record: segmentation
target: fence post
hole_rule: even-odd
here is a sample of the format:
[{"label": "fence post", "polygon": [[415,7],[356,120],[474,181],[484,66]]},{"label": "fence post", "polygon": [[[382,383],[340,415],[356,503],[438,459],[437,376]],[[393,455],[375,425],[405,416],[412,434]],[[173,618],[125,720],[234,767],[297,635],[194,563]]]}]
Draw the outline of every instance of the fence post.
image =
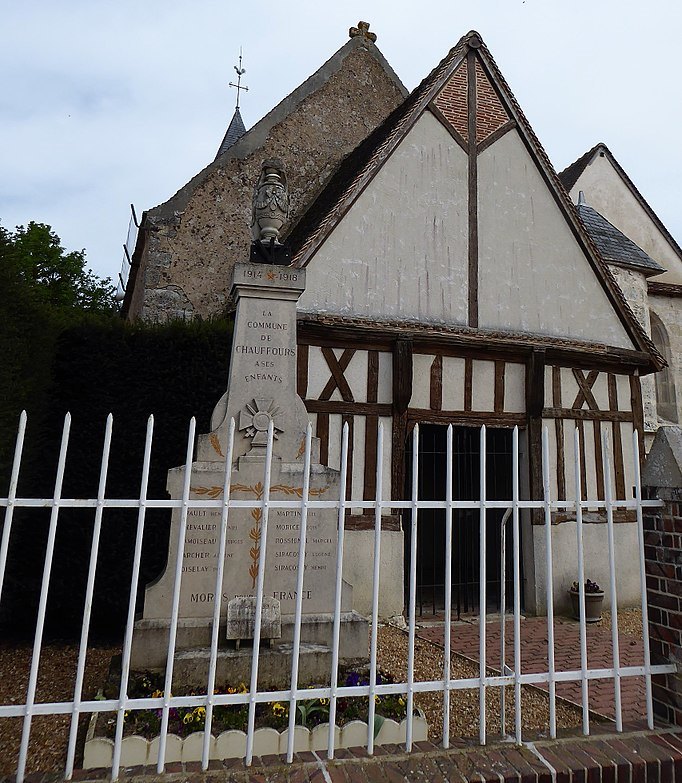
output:
[{"label": "fence post", "polygon": [[682,427],[661,427],[657,434],[644,466],[642,481],[644,499],[661,500],[664,504],[662,508],[645,508],[643,520],[650,653],[652,664],[674,664],[678,669],[674,673],[653,675],[653,710],[658,720],[682,727],[682,571]]}]

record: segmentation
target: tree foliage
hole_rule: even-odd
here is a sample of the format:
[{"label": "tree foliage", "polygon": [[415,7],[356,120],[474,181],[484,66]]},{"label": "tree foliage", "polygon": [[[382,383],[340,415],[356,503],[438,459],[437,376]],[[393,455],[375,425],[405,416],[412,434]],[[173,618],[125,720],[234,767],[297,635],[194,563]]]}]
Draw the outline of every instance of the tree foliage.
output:
[{"label": "tree foliage", "polygon": [[[85,267],[85,251],[67,251],[54,231],[48,225],[32,222],[27,227],[19,226],[13,233],[0,225],[0,355],[3,361],[0,376],[0,484],[7,473],[19,414],[23,408],[34,414],[41,406],[49,386],[52,361],[57,339],[64,329],[87,320],[109,318],[115,313],[114,288],[109,279],[101,279]],[[5,487],[0,486],[0,495]]]},{"label": "tree foliage", "polygon": [[79,312],[115,312],[114,287],[109,278],[101,279],[85,266],[85,250],[67,251],[61,244],[61,240],[49,225],[31,221],[27,227],[19,226],[13,233],[0,226],[0,272],[4,290],[11,290],[25,302],[60,312],[64,315],[75,315]]}]

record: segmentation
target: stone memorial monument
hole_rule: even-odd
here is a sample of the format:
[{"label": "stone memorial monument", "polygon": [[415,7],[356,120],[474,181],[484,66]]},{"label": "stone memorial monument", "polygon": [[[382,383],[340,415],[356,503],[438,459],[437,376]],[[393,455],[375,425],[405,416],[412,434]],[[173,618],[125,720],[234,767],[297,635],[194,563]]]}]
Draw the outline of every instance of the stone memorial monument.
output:
[{"label": "stone memorial monument", "polygon": [[[235,422],[230,498],[262,500],[264,491],[264,473],[268,431],[272,423],[274,435],[269,499],[300,500],[303,492],[307,411],[296,391],[296,302],[305,289],[305,270],[264,263],[240,263],[235,266],[232,288],[236,311],[228,389],[214,409],[210,433],[198,437],[197,459],[191,466],[190,498],[222,500],[230,420]],[[147,586],[142,618],[136,622],[131,663],[136,670],[165,668],[176,562],[179,551],[182,557],[179,622],[177,627],[175,681],[205,681],[214,609],[221,508],[189,508],[184,537],[181,541],[181,509],[173,510],[166,570],[155,582]],[[229,606],[239,628],[249,627],[244,614],[255,597],[261,547],[265,546],[264,596],[269,620],[279,630],[269,636],[271,647],[261,649],[260,684],[283,685],[289,676],[298,564],[300,508],[270,508],[265,541],[262,536],[262,508],[230,508],[221,601],[221,616],[226,623]],[[338,512],[336,508],[309,508],[307,519],[306,555],[302,597],[301,684],[328,678],[335,588]],[[352,587],[343,582],[340,658],[355,659],[367,657],[367,622],[352,610]],[[224,646],[219,650],[218,677],[233,682],[246,679],[250,666],[250,651],[244,651],[242,633],[220,629]],[[340,492],[338,471],[319,464],[319,440],[312,438],[309,499],[338,500]],[[172,498],[181,498],[185,467],[170,469],[166,486]],[[261,220],[270,240],[277,238],[277,220]],[[273,185],[264,175],[258,187]],[[254,197],[254,214],[260,201]],[[226,635],[238,642],[228,643]]]}]

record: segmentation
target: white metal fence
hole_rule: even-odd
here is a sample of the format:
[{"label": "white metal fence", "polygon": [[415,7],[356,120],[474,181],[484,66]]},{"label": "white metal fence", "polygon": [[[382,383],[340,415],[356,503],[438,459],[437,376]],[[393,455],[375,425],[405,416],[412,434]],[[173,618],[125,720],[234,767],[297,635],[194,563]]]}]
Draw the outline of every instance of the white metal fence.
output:
[{"label": "white metal fence", "polygon": [[[419,427],[413,430],[411,499],[405,501],[382,498],[383,433],[380,425],[377,443],[376,498],[364,501],[348,499],[345,494],[349,444],[348,426],[343,427],[339,499],[317,500],[310,494],[311,431],[308,427],[304,456],[304,484],[301,500],[282,500],[269,497],[274,432],[270,426],[263,478],[264,490],[261,500],[234,500],[230,496],[234,427],[231,423],[222,496],[213,500],[190,498],[191,470],[195,437],[195,421],[190,421],[182,497],[176,500],[147,498],[154,420],[148,420],[139,497],[132,499],[106,498],[107,479],[113,420],[107,418],[97,498],[81,499],[61,497],[69,437],[70,415],[65,417],[53,497],[36,499],[16,497],[26,424],[26,414],[21,416],[8,495],[0,501],[5,510],[0,552],[0,600],[4,580],[15,508],[50,508],[50,517],[29,680],[24,704],[0,704],[0,718],[23,717],[23,729],[17,765],[17,783],[24,781],[33,716],[71,714],[71,725],[65,764],[65,779],[71,778],[74,768],[79,718],[88,713],[115,712],[116,722],[111,779],[119,775],[125,714],[132,710],[161,710],[161,725],[157,761],[158,772],[164,772],[170,709],[188,707],[205,707],[202,766],[208,768],[214,708],[224,705],[249,705],[245,763],[252,762],[256,708],[258,703],[289,702],[288,762],[294,755],[296,705],[300,700],[329,699],[328,757],[333,758],[337,736],[334,726],[340,697],[368,697],[369,713],[366,743],[368,753],[374,753],[375,696],[401,694],[407,699],[406,751],[412,750],[415,693],[442,692],[443,708],[442,747],[449,748],[452,691],[477,688],[479,695],[481,745],[487,741],[486,704],[488,690],[512,685],[515,695],[514,740],[522,742],[521,687],[525,684],[547,684],[549,697],[549,735],[556,737],[556,684],[576,680],[582,684],[582,726],[584,734],[590,733],[589,681],[611,677],[614,684],[616,730],[622,731],[621,680],[625,677],[644,677],[648,726],[653,729],[651,674],[672,672],[672,666],[651,666],[649,655],[642,508],[660,506],[659,502],[642,500],[639,463],[634,459],[635,499],[613,499],[609,444],[604,436],[604,500],[582,500],[579,431],[575,429],[575,500],[561,501],[550,498],[550,463],[547,431],[543,432],[543,500],[522,500],[519,489],[519,428],[513,431],[512,497],[503,501],[486,499],[486,428],[480,430],[480,499],[460,500],[453,499],[453,428],[448,426],[445,501],[428,501],[419,499]],[[94,524],[73,698],[66,702],[40,703],[36,697],[48,595],[60,510],[74,508],[92,509]],[[122,674],[119,697],[102,700],[83,700],[83,684],[103,511],[108,508],[137,508],[137,526],[122,658]],[[131,652],[146,510],[154,508],[181,509],[164,692],[161,697],[129,698]],[[205,695],[177,696],[171,695],[181,588],[183,552],[188,511],[194,508],[221,510],[210,659]],[[215,693],[223,580],[229,515],[232,508],[260,508],[262,518],[250,684],[246,693]],[[292,662],[289,688],[266,692],[258,689],[259,657],[268,518],[273,507],[301,510]],[[298,680],[307,517],[310,508],[334,508],[338,514],[338,541],[335,578],[335,605],[330,686],[300,689]],[[370,629],[369,684],[338,686],[339,650],[345,515],[350,506],[373,510],[375,522]],[[377,661],[382,511],[400,508],[411,512],[407,613],[408,629],[407,678],[402,682],[377,684]],[[418,518],[422,509],[443,509],[446,520],[444,663],[439,677],[429,681],[415,680],[415,658]],[[478,509],[480,517],[479,673],[477,677],[457,678],[451,674],[451,607],[453,514],[458,509]],[[505,509],[512,516],[514,667],[491,676],[486,665],[486,517],[489,509]],[[520,516],[523,509],[538,509],[544,513],[546,556],[548,667],[543,673],[522,673]],[[558,510],[575,512],[578,579],[580,586],[580,668],[572,671],[555,670],[551,513]],[[610,582],[613,667],[597,669],[588,668],[584,586],[583,511],[587,507],[605,509]],[[626,508],[636,511],[645,665],[621,667],[617,621],[618,608],[613,510]],[[633,455],[639,455],[637,431],[633,432]]]}]

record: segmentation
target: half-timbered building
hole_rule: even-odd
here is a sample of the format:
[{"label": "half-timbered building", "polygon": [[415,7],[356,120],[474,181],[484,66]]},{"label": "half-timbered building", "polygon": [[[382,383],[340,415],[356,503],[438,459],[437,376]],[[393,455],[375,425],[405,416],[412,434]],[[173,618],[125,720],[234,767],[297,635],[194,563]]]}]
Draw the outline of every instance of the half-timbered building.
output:
[{"label": "half-timbered building", "polygon": [[[633,430],[644,434],[642,379],[662,369],[666,363],[639,322],[479,34],[467,33],[412,93],[402,99],[336,167],[315,198],[300,207],[286,237],[296,267],[306,267],[307,287],[298,304],[298,386],[321,444],[321,461],[338,468],[342,427],[349,424],[351,448],[347,495],[358,503],[376,497],[379,479],[383,498],[408,498],[411,481],[411,432],[420,425],[419,492],[424,497],[444,497],[447,425],[453,424],[455,498],[480,498],[480,426],[486,424],[487,498],[511,498],[514,427],[519,431],[521,494],[539,500],[544,495],[541,468],[542,431],[547,428],[551,466],[550,493],[561,500],[575,500],[574,465],[578,460],[582,498],[604,499],[604,432],[613,448],[614,492],[620,499],[633,497]],[[402,613],[410,523],[409,513],[385,513],[382,522],[382,616]],[[444,515],[423,513],[419,528],[418,608],[435,611],[443,601]],[[453,553],[454,600],[460,613],[475,610],[478,592],[479,514],[458,512]],[[349,509],[345,576],[353,585],[357,610],[370,608],[374,517],[360,506]],[[544,611],[543,518],[527,514],[522,525],[524,600],[527,611]],[[553,515],[554,578],[558,603],[576,576],[575,513],[569,508]],[[608,581],[604,512],[597,508],[584,511],[587,569],[591,579]],[[489,597],[500,595],[501,513],[489,515],[487,538]],[[635,550],[637,531],[631,511],[616,511],[616,548],[619,563]],[[620,574],[619,599],[627,605],[639,596],[638,575]],[[144,238],[138,252],[138,280],[143,279]],[[378,433],[383,432],[383,462],[378,467]],[[139,290],[126,295],[129,304],[144,296]]]}]

